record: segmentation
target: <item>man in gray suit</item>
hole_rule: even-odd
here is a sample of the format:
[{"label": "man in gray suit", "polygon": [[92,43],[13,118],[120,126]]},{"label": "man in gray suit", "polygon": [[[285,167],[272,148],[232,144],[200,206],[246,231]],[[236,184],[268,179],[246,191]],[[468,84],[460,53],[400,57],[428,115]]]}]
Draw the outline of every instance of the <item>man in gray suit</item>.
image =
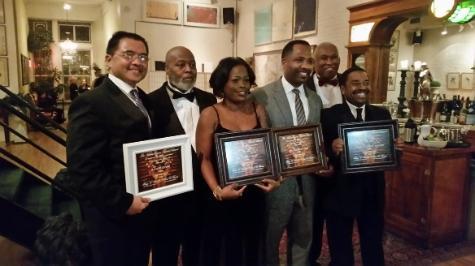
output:
[{"label": "man in gray suit", "polygon": [[[308,254],[312,239],[315,183],[316,176],[312,173],[295,177],[287,177],[279,188],[266,195],[266,226],[265,253],[266,265],[279,265],[279,243],[283,233],[287,229],[288,238],[287,257],[288,265],[306,265],[308,261]],[[304,40],[293,40],[286,44],[282,52],[283,77],[253,92],[253,96],[257,102],[265,106],[268,113],[270,125],[274,127],[287,127],[308,124],[319,123],[322,102],[316,92],[304,87],[304,83],[312,73],[313,63],[310,45]]]}]

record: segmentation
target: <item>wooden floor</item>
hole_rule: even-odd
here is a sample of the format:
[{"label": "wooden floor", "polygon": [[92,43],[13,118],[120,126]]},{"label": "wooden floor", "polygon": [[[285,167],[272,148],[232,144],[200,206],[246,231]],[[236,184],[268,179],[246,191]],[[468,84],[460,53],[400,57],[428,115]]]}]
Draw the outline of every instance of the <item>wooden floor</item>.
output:
[{"label": "wooden floor", "polygon": [[[2,147],[18,157],[21,158],[34,167],[53,179],[57,173],[62,168],[66,167],[51,158],[33,146],[25,142],[21,143],[11,143],[7,145],[5,142],[0,142],[0,147]],[[46,149],[49,152],[53,154],[61,160],[65,162],[66,160],[66,152],[65,147],[55,141],[39,131],[31,131],[27,133],[29,138],[35,143]],[[58,130],[52,131],[65,140],[65,134]]]}]

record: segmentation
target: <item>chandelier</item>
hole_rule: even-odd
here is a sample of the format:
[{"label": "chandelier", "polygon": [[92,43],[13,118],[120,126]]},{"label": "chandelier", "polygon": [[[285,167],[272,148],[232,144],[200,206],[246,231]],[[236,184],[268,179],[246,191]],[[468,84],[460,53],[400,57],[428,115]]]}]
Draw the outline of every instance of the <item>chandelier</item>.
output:
[{"label": "chandelier", "polygon": [[[75,53],[78,46],[78,44],[70,40],[69,36],[70,32],[66,32],[67,36],[66,40],[62,41],[59,45],[61,48],[63,52],[70,53]],[[69,12],[72,6],[66,3],[65,3],[63,7],[63,8],[66,12],[66,21],[70,20],[68,18]]]}]

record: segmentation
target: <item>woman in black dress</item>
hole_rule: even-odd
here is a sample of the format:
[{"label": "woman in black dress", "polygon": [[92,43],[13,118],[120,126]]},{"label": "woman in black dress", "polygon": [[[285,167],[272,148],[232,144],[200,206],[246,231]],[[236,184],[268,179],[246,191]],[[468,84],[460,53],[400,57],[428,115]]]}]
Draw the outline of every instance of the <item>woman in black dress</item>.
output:
[{"label": "woman in black dress", "polygon": [[223,99],[223,101],[205,109],[200,116],[196,134],[197,152],[200,159],[202,174],[210,190],[210,196],[206,211],[206,217],[203,241],[202,262],[206,266],[217,265],[262,265],[262,239],[264,231],[263,221],[264,209],[264,193],[272,190],[278,186],[281,182],[270,179],[266,179],[256,185],[240,186],[233,184],[222,187],[218,185],[218,174],[215,155],[214,138],[214,133],[243,131],[268,127],[267,116],[264,107],[255,103],[250,96],[250,87],[255,84],[255,74],[247,63],[241,58],[228,57],[221,60],[219,64],[210,76],[210,84],[215,95]]}]

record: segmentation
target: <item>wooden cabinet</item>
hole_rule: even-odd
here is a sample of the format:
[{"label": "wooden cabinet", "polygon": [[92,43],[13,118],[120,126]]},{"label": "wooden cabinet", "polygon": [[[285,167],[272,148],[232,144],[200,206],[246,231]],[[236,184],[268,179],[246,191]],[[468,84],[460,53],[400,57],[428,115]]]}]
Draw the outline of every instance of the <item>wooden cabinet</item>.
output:
[{"label": "wooden cabinet", "polygon": [[470,148],[462,149],[449,149],[433,150],[413,145],[403,145],[399,169],[386,172],[386,198],[385,215],[386,229],[391,232],[424,247],[431,247],[459,241],[464,239],[467,228],[467,220],[469,185],[469,166],[471,153],[475,150]]}]

